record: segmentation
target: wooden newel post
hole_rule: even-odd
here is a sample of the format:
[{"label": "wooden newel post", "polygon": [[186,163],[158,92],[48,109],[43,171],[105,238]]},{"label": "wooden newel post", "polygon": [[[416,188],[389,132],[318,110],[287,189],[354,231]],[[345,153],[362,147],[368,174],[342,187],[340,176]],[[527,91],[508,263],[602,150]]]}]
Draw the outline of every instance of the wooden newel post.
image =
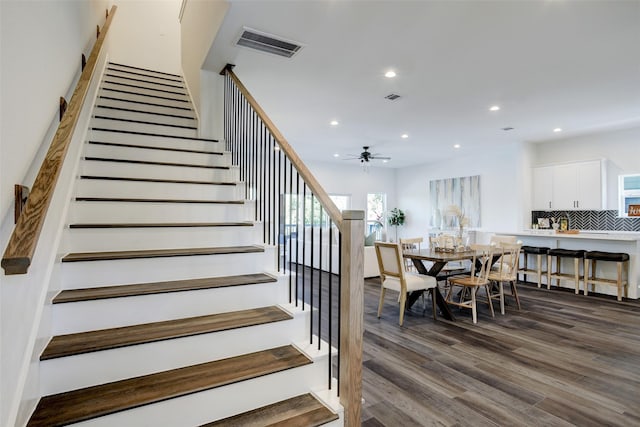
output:
[{"label": "wooden newel post", "polygon": [[362,386],[362,363],[364,320],[363,314],[364,296],[363,288],[364,284],[363,270],[364,246],[364,211],[342,211],[342,240],[340,326],[340,381],[339,386],[340,402],[344,408],[344,425],[348,427],[361,426]]}]

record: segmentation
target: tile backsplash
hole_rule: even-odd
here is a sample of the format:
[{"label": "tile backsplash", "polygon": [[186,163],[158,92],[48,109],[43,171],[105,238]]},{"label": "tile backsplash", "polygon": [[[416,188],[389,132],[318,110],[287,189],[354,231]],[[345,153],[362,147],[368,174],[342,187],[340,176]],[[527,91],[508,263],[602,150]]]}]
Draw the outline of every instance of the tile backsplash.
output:
[{"label": "tile backsplash", "polygon": [[552,218],[550,217],[560,218],[564,216],[569,217],[569,229],[592,230],[602,230],[631,231],[640,232],[640,217],[636,218],[618,218],[618,210],[589,210],[587,211],[532,211],[532,224],[538,224],[538,218]]}]

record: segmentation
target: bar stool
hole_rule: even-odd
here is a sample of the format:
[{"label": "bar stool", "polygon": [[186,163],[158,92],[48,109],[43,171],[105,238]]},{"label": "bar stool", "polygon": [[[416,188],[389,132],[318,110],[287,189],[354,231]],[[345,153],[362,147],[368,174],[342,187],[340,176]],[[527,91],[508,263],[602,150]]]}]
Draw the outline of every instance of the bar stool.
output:
[{"label": "bar stool", "polygon": [[[556,286],[560,288],[560,281],[564,279],[568,280],[573,279],[575,282],[575,294],[579,294],[579,283],[582,276],[580,276],[580,266],[581,262],[584,258],[585,250],[571,250],[558,248],[556,249],[550,249],[547,258],[547,289],[550,289],[552,279],[557,279]],[[561,273],[561,258],[574,258],[574,269],[573,274]],[[556,267],[555,272],[552,272],[552,257],[556,257]]]},{"label": "bar stool", "polygon": [[[629,254],[625,253],[617,253],[594,251],[585,252],[584,259],[584,295],[588,295],[588,284],[594,285],[598,284],[613,285],[617,287],[617,300],[622,302],[622,288],[625,287],[625,297],[627,292],[628,282]],[[601,277],[596,277],[596,261],[616,262],[617,268],[617,279],[609,279]],[[623,267],[626,274],[627,280],[623,279]],[[595,293],[595,285],[593,291]],[[591,273],[589,273],[591,267]]]},{"label": "bar stool", "polygon": [[[531,273],[537,275],[537,285],[539,289],[541,286],[541,279],[543,274],[547,275],[547,270],[542,271],[542,256],[547,256],[550,248],[546,247],[522,246],[521,250],[524,257],[524,261],[521,268],[518,271],[519,274],[523,274],[524,280],[526,283],[527,279],[527,274]],[[528,261],[529,255],[536,255],[536,260],[535,269],[528,268]]]}]

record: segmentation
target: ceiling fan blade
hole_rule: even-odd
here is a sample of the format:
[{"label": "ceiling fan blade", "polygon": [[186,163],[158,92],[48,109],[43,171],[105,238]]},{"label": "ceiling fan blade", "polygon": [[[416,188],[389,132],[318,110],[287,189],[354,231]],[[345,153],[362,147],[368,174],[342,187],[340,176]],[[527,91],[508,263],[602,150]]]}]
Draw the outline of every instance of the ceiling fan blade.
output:
[{"label": "ceiling fan blade", "polygon": [[371,156],[368,158],[372,159],[377,160],[391,160],[391,157],[379,156]]}]

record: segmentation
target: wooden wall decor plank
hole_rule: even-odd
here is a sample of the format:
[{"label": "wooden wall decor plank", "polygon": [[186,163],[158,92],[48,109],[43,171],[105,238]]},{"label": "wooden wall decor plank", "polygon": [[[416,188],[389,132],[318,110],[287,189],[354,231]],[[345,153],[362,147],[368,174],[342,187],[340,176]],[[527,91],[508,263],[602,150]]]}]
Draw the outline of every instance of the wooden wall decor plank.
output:
[{"label": "wooden wall decor plank", "polygon": [[15,227],[4,254],[1,265],[7,275],[14,274],[26,274],[31,263],[37,244],[62,166],[65,157],[93,76],[100,51],[118,6],[114,5],[94,46],[69,103],[69,107],[58,128],[32,187],[31,193],[24,210]]}]

